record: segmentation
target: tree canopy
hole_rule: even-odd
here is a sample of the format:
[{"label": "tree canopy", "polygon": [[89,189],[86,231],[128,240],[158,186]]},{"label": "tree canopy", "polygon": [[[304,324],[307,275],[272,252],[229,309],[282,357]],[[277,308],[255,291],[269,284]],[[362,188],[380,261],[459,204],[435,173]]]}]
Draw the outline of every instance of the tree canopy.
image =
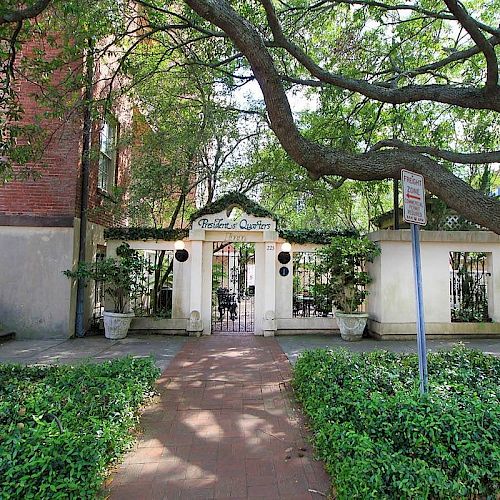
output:
[{"label": "tree canopy", "polygon": [[[416,0],[410,4],[387,0],[291,0],[287,2],[262,0],[228,2],[224,0],[186,0],[182,2],[136,1],[140,31],[132,29],[132,24],[117,20],[116,12],[127,8],[100,0],[92,6],[94,12],[101,10],[110,21],[107,27],[122,44],[120,71],[130,71],[127,60],[142,41],[154,42],[170,60],[189,47],[190,59],[182,63],[205,68],[221,86],[232,92],[254,79],[260,86],[267,122],[289,158],[305,169],[311,179],[326,179],[331,186],[342,185],[345,179],[376,181],[399,177],[402,167],[423,174],[428,189],[448,205],[474,222],[500,233],[500,202],[489,194],[500,159],[499,131],[500,89],[498,82],[498,58],[500,1]],[[17,11],[9,3],[0,12],[0,27],[11,42],[19,24],[45,8],[83,8],[84,0],[69,2],[34,2]],[[309,112],[297,112],[294,108],[294,95],[311,104]],[[6,46],[10,55],[15,44]],[[130,36],[126,42],[123,34],[128,31]]]},{"label": "tree canopy", "polygon": [[[222,30],[248,62],[263,94],[271,127],[284,148],[296,162],[306,168],[314,179],[331,174],[363,181],[399,177],[402,167],[424,174],[427,188],[452,207],[473,221],[500,232],[500,203],[470,186],[437,159],[447,156],[455,163],[496,162],[500,157],[500,151],[489,151],[479,159],[467,153],[464,158],[451,151],[434,150],[430,145],[422,152],[407,143],[379,143],[369,151],[361,153],[344,148],[332,147],[322,141],[310,139],[297,127],[286,92],[286,82],[312,86],[329,87],[359,94],[376,101],[393,105],[404,105],[425,101],[467,109],[500,111],[500,88],[498,84],[498,62],[495,50],[500,30],[489,25],[498,9],[483,9],[480,2],[469,2],[476,10],[474,18],[458,1],[445,0],[440,10],[435,10],[435,2],[421,2],[411,5],[356,0],[278,3],[265,0],[233,6],[224,1],[186,0],[187,4],[202,17]],[[343,53],[332,49],[333,41],[349,44],[346,35],[353,36],[351,64],[342,65]],[[455,47],[451,46],[454,28],[457,33]],[[324,28],[335,23],[333,31]],[[457,60],[464,66],[457,71]],[[449,50],[450,56],[438,57]],[[411,112],[407,111],[407,119],[411,121]]]}]

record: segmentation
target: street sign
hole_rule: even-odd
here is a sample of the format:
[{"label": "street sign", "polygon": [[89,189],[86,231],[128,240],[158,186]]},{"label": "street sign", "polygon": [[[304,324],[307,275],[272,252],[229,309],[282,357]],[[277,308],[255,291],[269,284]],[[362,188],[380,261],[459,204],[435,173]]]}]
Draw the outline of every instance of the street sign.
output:
[{"label": "street sign", "polygon": [[424,310],[424,304],[422,286],[422,276],[420,248],[419,226],[411,223],[412,245],[412,251],[415,287],[416,307],[417,346],[419,366],[420,388],[421,394],[425,394],[428,389],[428,377],[426,347],[425,327]]},{"label": "street sign", "polygon": [[424,179],[422,175],[403,169],[401,171],[401,176],[403,196],[403,220],[411,224],[426,225],[427,223],[425,197]]},{"label": "street sign", "polygon": [[412,254],[415,286],[417,321],[416,320],[417,334],[417,345],[419,365],[420,389],[421,394],[426,394],[428,389],[428,379],[426,346],[423,293],[422,288],[422,275],[420,249],[419,225],[426,225],[427,221],[426,212],[424,181],[423,176],[417,173],[402,169],[401,176],[403,195],[403,219],[407,222],[411,224],[411,232]]}]

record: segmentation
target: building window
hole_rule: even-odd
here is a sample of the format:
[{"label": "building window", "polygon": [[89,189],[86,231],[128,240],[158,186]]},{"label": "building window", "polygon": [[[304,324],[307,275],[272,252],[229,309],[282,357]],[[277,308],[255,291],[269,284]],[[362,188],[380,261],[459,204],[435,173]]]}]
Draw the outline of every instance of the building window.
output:
[{"label": "building window", "polygon": [[100,136],[99,170],[98,175],[98,188],[104,191],[108,191],[115,185],[116,173],[115,175],[116,166],[117,144],[117,123],[112,117],[108,117],[103,120]]}]

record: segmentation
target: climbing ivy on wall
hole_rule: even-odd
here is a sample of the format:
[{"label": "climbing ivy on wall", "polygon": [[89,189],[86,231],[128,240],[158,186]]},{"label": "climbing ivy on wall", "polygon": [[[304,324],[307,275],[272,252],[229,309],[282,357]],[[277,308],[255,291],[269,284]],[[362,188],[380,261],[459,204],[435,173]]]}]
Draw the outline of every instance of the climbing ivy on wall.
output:
[{"label": "climbing ivy on wall", "polygon": [[108,240],[127,240],[131,241],[136,240],[147,240],[151,239],[156,240],[174,241],[187,237],[189,232],[188,229],[169,229],[145,227],[115,227],[113,228],[108,228],[104,230],[104,237]]},{"label": "climbing ivy on wall", "polygon": [[[189,220],[192,222],[201,216],[218,213],[236,206],[248,214],[258,217],[265,217],[273,219],[278,223],[278,217],[241,193],[231,191],[214,202],[207,205],[193,214]],[[125,240],[146,240],[150,239],[172,241],[188,237],[189,229],[170,229],[142,227],[120,228],[118,227],[105,229],[104,235],[106,239]],[[334,236],[357,236],[356,232],[352,230],[336,230],[310,229],[300,230],[278,229],[278,233],[280,237],[292,243],[304,244],[308,243],[319,244],[329,244]]]}]

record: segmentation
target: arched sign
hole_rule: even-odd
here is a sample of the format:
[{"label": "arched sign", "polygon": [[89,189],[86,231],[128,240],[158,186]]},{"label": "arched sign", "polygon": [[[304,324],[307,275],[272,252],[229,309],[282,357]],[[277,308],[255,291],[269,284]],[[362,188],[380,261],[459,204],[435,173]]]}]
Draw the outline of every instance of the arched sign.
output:
[{"label": "arched sign", "polygon": [[243,213],[239,218],[229,218],[225,212],[221,212],[216,214],[211,214],[203,216],[193,221],[192,228],[196,230],[196,229],[216,231],[276,231],[276,222],[270,218],[262,217],[255,217],[255,216]]},{"label": "arched sign", "polygon": [[[207,233],[211,233],[213,237],[207,237],[207,241],[215,238],[222,241],[236,242],[262,241],[262,234],[265,232],[276,231],[276,221],[271,218],[265,217],[258,217],[245,213],[243,213],[237,217],[231,217],[224,211],[214,214],[203,215],[192,222],[192,232],[203,231]],[[262,233],[256,239],[256,233]]]}]

